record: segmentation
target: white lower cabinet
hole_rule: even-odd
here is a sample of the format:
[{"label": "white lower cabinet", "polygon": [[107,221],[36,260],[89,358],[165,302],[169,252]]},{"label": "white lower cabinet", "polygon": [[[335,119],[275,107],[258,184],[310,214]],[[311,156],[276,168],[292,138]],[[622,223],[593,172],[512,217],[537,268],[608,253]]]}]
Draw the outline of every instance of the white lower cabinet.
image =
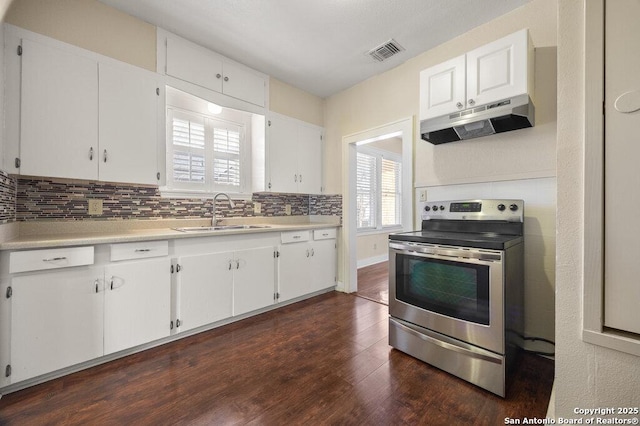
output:
[{"label": "white lower cabinet", "polygon": [[314,292],[328,288],[335,285],[336,277],[336,228],[322,230],[308,231],[282,232],[282,243],[278,249],[279,272],[278,289],[278,302],[282,302]]},{"label": "white lower cabinet", "polygon": [[233,289],[233,279],[231,259],[231,253],[214,253],[208,254],[183,256],[176,259],[174,263],[175,278],[176,282],[175,300],[176,308],[175,319],[176,331],[182,332],[206,325],[232,316],[233,303],[232,299]]},{"label": "white lower cabinet", "polygon": [[274,248],[271,246],[258,248],[198,255],[183,256],[175,260],[176,300],[176,332],[182,332],[213,323],[217,321],[246,313],[268,306],[274,302],[275,276]]},{"label": "white lower cabinet", "polygon": [[104,271],[104,353],[109,354],[133,347],[169,336],[170,332],[170,270],[171,262],[169,258],[161,258],[150,260],[109,264]]},{"label": "white lower cabinet", "polygon": [[234,252],[235,270],[233,270],[233,315],[236,316],[250,312],[270,305],[274,303],[275,282],[275,268],[274,247],[262,247],[260,248],[243,250]]},{"label": "white lower cabinet", "polygon": [[103,355],[103,320],[104,300],[100,281],[95,278],[95,267],[77,267],[39,273],[25,274],[11,279],[11,323],[10,378],[13,383],[28,379],[92,359]]}]

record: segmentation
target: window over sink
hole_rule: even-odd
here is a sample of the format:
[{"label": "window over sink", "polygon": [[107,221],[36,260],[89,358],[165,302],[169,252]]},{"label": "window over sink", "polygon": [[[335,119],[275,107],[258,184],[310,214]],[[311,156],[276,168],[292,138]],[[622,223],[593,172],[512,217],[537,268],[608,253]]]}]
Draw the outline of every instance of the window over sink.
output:
[{"label": "window over sink", "polygon": [[166,164],[167,181],[163,191],[171,195],[198,196],[210,196],[218,192],[225,192],[238,197],[248,197],[253,192],[252,183],[252,171],[265,166],[256,164],[264,161],[264,156],[259,154],[264,151],[264,116],[220,106],[173,88],[167,87],[166,111],[167,115],[167,159]]}]

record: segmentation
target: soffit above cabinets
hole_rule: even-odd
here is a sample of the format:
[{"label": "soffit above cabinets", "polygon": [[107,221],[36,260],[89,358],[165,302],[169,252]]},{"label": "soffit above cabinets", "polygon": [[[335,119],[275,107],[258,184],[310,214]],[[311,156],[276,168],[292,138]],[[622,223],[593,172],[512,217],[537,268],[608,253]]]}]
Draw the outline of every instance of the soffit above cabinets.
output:
[{"label": "soffit above cabinets", "polygon": [[[279,2],[223,0],[208,2],[197,0],[136,0],[100,0],[101,2],[165,29],[289,84],[321,97],[329,96],[397,66],[411,58],[527,3],[529,0],[357,0],[342,1],[310,0],[283,0]],[[407,50],[379,63],[367,53],[392,38]]]}]

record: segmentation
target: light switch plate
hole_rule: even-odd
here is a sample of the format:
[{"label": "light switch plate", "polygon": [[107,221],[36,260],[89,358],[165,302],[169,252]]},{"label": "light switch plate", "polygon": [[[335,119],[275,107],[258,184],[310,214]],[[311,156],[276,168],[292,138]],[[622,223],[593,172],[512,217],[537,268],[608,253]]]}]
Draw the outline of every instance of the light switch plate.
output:
[{"label": "light switch plate", "polygon": [[88,202],[88,214],[91,215],[102,215],[103,213],[103,200],[99,199],[89,199]]}]

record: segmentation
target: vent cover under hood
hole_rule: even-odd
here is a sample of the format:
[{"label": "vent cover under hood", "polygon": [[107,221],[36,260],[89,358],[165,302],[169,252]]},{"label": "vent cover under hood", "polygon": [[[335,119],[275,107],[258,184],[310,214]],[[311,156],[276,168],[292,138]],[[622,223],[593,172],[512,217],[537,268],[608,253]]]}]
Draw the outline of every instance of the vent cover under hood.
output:
[{"label": "vent cover under hood", "polygon": [[421,121],[420,130],[422,139],[433,144],[439,144],[480,137],[498,133],[530,127],[534,126],[534,106],[527,94],[516,97],[442,116]]}]

